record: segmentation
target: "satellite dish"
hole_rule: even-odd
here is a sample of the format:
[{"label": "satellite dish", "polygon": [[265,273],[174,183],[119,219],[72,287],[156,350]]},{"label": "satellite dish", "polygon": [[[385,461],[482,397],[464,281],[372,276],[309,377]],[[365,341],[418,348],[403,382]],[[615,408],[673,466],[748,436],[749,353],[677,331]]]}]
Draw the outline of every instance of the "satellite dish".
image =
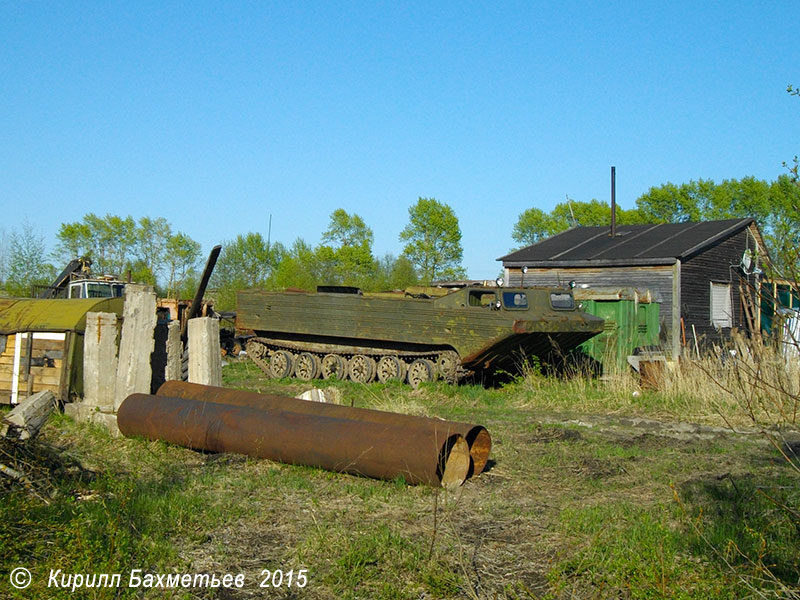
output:
[{"label": "satellite dish", "polygon": [[752,252],[750,249],[746,249],[743,254],[741,260],[740,264],[742,269],[747,274],[751,273],[751,268],[753,265],[753,261]]}]

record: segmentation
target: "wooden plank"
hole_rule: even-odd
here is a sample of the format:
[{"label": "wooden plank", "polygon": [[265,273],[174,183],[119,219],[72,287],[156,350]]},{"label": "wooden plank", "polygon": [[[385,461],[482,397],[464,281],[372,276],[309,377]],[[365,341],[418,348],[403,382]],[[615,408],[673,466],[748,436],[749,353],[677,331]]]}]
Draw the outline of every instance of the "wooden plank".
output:
[{"label": "wooden plank", "polygon": [[74,391],[70,389],[71,381],[71,374],[76,348],[79,344],[82,350],[83,339],[75,337],[79,334],[72,332],[67,332],[64,342],[65,348],[64,352],[65,356],[62,370],[58,396],[62,403],[66,403],[70,401],[70,396]]},{"label": "wooden plank", "polygon": [[3,418],[0,428],[0,435],[16,439],[25,440],[36,436],[56,406],[55,395],[50,391],[41,391],[20,402],[14,409]]},{"label": "wooden plank", "polygon": [[34,342],[33,346],[34,352],[38,351],[45,352],[43,351],[63,350],[64,346],[64,340],[54,340],[38,339],[34,336]]},{"label": "wooden plank", "polygon": [[59,384],[51,384],[47,383],[39,384],[34,381],[34,390],[33,388],[34,393],[38,391],[47,390],[53,391],[55,393],[59,391]]},{"label": "wooden plank", "polygon": [[60,376],[60,372],[52,373],[44,373],[42,368],[35,368],[31,370],[31,374],[34,379],[35,384],[39,383],[59,386],[61,378]]}]

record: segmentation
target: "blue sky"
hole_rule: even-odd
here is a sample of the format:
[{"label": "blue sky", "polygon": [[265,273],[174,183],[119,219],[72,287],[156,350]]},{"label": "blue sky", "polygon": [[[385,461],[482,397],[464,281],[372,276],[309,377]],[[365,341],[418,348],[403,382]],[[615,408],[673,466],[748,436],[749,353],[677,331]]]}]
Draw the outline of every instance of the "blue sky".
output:
[{"label": "blue sky", "polygon": [[627,208],[653,185],[752,176],[772,181],[785,171],[780,164],[800,153],[800,100],[785,93],[787,83],[800,84],[799,4],[792,2],[264,2],[26,2],[0,0],[0,226],[8,233],[28,222],[49,241],[63,222],[79,221],[87,213],[161,217],[202,244],[204,249],[245,232],[266,232],[272,214],[272,239],[290,245],[298,236],[315,245],[336,208],[361,215],[375,233],[375,255],[402,253],[398,236],[417,197],[434,197],[454,208],[462,228],[465,266],[471,278],[495,278],[501,267],[496,260],[514,246],[510,233],[521,211],[534,206],[548,210],[567,196],[575,200],[609,199],[610,165],[616,165],[618,203]]}]

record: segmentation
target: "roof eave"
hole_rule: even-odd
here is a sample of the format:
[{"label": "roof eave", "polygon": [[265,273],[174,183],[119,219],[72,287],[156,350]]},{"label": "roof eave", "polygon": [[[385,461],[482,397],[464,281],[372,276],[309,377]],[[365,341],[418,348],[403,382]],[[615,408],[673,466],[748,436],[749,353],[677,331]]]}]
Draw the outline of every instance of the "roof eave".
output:
[{"label": "roof eave", "polygon": [[530,268],[573,268],[606,267],[645,266],[665,266],[674,265],[678,259],[674,257],[661,257],[659,258],[636,258],[614,259],[560,260],[553,261],[549,260],[532,260],[524,261],[520,260],[510,261],[504,261],[503,267],[521,267],[526,266]]}]

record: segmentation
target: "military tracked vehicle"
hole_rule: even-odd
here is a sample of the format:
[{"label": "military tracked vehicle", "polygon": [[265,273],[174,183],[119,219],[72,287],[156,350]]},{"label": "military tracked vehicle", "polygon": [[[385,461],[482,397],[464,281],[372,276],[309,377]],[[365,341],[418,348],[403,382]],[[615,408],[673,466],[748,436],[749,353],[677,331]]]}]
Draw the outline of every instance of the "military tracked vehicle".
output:
[{"label": "military tracked vehicle", "polygon": [[256,336],[249,340],[246,349],[251,359],[272,378],[294,377],[305,380],[336,377],[360,382],[400,380],[415,386],[440,377],[452,383],[470,374],[491,374],[499,371],[516,373],[526,358],[538,357],[545,359],[554,353],[565,353],[603,330],[603,320],[577,310],[571,290],[559,288],[506,288],[502,287],[416,288],[404,292],[364,293],[354,287],[321,287],[315,292],[291,292],[241,291],[237,298],[237,329],[252,330]]}]

